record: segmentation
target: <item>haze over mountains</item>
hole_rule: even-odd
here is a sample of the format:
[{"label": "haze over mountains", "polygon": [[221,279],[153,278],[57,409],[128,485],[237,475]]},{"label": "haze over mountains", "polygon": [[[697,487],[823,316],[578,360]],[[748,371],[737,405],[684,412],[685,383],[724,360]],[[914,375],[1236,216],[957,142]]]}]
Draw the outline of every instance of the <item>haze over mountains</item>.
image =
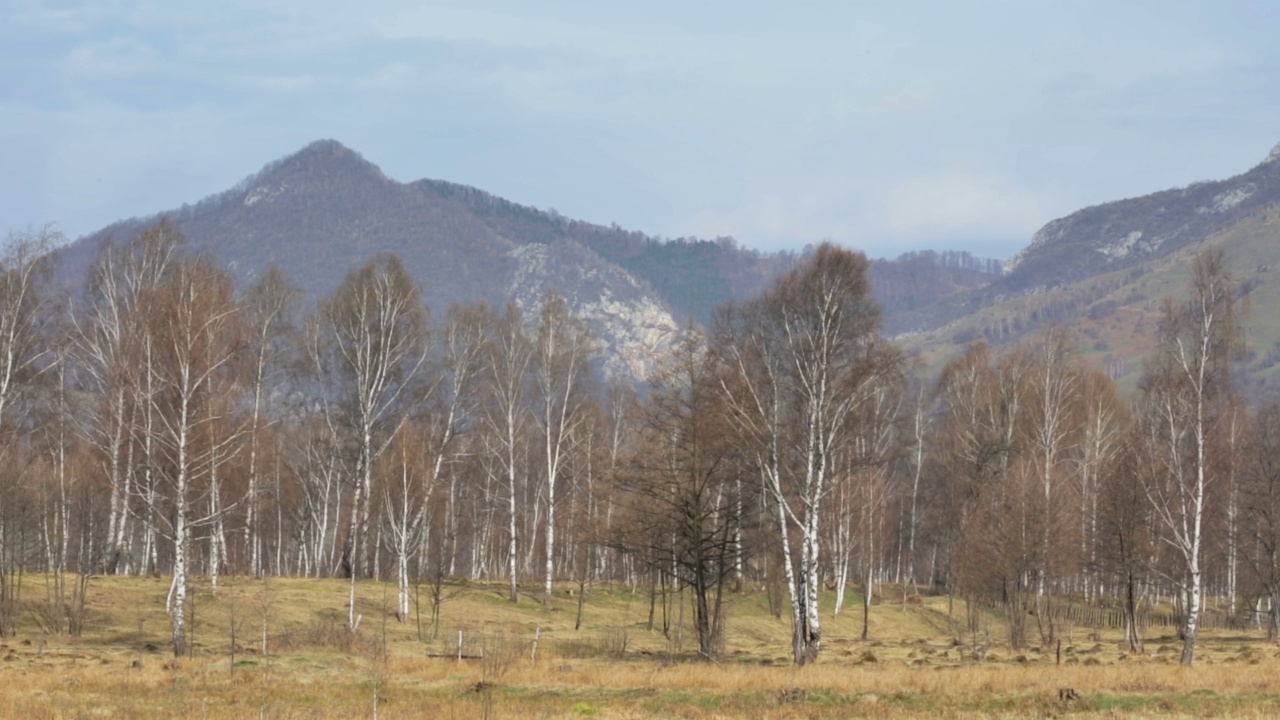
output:
[{"label": "haze over mountains", "polygon": [[[146,225],[163,216],[178,224],[194,248],[211,252],[245,284],[271,264],[281,266],[314,300],[334,290],[348,271],[379,253],[396,253],[421,284],[427,305],[441,312],[451,303],[483,300],[499,307],[512,298],[531,312],[552,289],[566,298],[571,309],[587,318],[605,346],[609,368],[643,378],[684,322],[708,323],[717,305],[755,295],[797,259],[792,253],[767,254],[741,248],[731,238],[662,240],[641,233],[579,221],[505,200],[477,189],[434,179],[403,183],[387,178],[378,167],[336,141],[323,140],[270,164],[229,190],[157,216],[122,221],[83,238],[64,249],[64,278],[77,283],[105,240],[128,241]],[[890,312],[925,305],[949,293],[986,284],[999,269],[995,261],[980,261],[961,253],[915,253],[894,262],[876,262],[876,271],[884,277],[881,301]]]},{"label": "haze over mountains", "polygon": [[[796,254],[749,251],[730,238],[665,240],[634,231],[575,220],[500,198],[478,189],[438,180],[399,183],[341,143],[324,139],[270,164],[229,190],[153,217],[123,221],[80,239],[63,250],[64,277],[76,282],[106,239],[127,240],[162,215],[179,224],[194,248],[210,251],[246,283],[273,263],[283,268],[314,300],[333,290],[348,271],[378,253],[397,253],[422,286],[426,303],[438,312],[455,302],[482,300],[499,306],[513,299],[532,312],[549,290],[564,295],[571,309],[587,318],[603,344],[609,371],[642,378],[654,367],[683,323],[709,323],[716,306],[755,295],[796,261]],[[1276,206],[1280,199],[1280,145],[1261,164],[1237,176],[1087,208],[1048,223],[1006,267],[963,253],[916,252],[872,263],[872,285],[884,311],[884,329],[935,366],[972,339],[1011,345],[1055,321],[1074,326],[1082,338],[1082,349],[1119,377],[1137,375],[1142,354],[1148,350],[1160,298],[1182,287],[1186,257],[1209,244],[1223,244],[1254,310],[1248,321],[1254,352],[1247,364],[1265,386],[1280,355],[1280,324],[1269,321],[1280,299],[1269,269],[1280,265]]]},{"label": "haze over mountains", "polygon": [[1000,346],[1014,344],[1055,322],[1074,328],[1083,352],[1131,386],[1141,374],[1141,359],[1153,349],[1162,298],[1183,294],[1189,281],[1190,258],[1208,247],[1222,247],[1247,309],[1244,321],[1247,349],[1238,367],[1238,377],[1260,393],[1274,391],[1280,359],[1280,287],[1273,269],[1280,269],[1280,149],[1278,145],[1259,165],[1227,180],[1203,182],[1087,208],[1048,223],[1035,235],[1030,245],[1009,262],[1004,277],[897,318],[898,328],[911,333],[903,341],[935,365],[958,352],[958,347],[979,338]]}]

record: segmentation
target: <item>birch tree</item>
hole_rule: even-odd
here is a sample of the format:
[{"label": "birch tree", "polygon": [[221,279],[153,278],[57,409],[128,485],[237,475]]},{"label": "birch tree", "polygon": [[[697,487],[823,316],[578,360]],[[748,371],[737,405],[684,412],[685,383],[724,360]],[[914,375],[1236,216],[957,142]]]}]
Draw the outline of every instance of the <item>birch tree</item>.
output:
[{"label": "birch tree", "polygon": [[926,445],[931,417],[930,407],[926,405],[926,395],[923,387],[919,387],[916,391],[909,422],[910,458],[910,488],[904,503],[907,516],[907,536],[905,542],[906,569],[905,580],[915,585],[918,580],[916,572],[916,543],[919,526],[919,503],[920,487],[925,464]]},{"label": "birch tree", "polygon": [[410,564],[420,547],[430,500],[435,489],[434,476],[428,469],[432,465],[424,455],[427,450],[423,428],[411,422],[401,426],[388,452],[383,455],[379,464],[383,490],[382,497],[388,529],[387,544],[395,559],[397,588],[396,618],[403,623],[411,616]]},{"label": "birch tree", "polygon": [[1144,480],[1153,464],[1151,443],[1145,441],[1139,428],[1133,428],[1116,439],[1117,451],[1108,455],[1097,470],[1102,481],[1095,501],[1098,507],[1094,520],[1097,538],[1092,562],[1114,577],[1122,596],[1121,608],[1125,623],[1126,644],[1131,652],[1142,652],[1143,640],[1139,617],[1139,609],[1144,599],[1145,588],[1150,584],[1152,559],[1158,549],[1152,510],[1144,489]]},{"label": "birch tree", "polygon": [[520,309],[510,302],[502,316],[492,315],[489,351],[486,360],[486,379],[489,390],[485,405],[486,424],[505,473],[507,495],[509,600],[514,603],[518,600],[518,571],[520,474],[524,471],[520,457],[528,409],[526,403],[528,376],[533,347],[523,330]]},{"label": "birch tree", "polygon": [[546,298],[539,318],[532,361],[537,419],[543,447],[546,498],[544,604],[551,604],[555,571],[555,556],[557,489],[572,443],[573,432],[582,417],[582,407],[587,398],[584,388],[589,371],[588,361],[592,353],[592,341],[585,323],[571,315],[562,297],[552,293]]},{"label": "birch tree", "polygon": [[44,336],[54,317],[48,308],[47,286],[52,268],[48,254],[60,236],[49,227],[37,232],[9,235],[0,257],[0,423],[5,420],[21,397],[32,388],[32,379],[49,367],[43,361],[49,352],[51,338]]},{"label": "birch tree", "polygon": [[298,498],[294,504],[293,515],[298,541],[298,571],[301,575],[320,577],[330,572],[340,552],[341,533],[339,529],[345,489],[351,486],[352,465],[348,453],[343,452],[342,439],[322,412],[319,417],[311,417],[293,425],[288,439],[286,464],[290,475],[297,478]]},{"label": "birch tree", "polygon": [[1209,460],[1209,440],[1220,409],[1230,393],[1230,362],[1238,342],[1234,284],[1227,270],[1223,251],[1214,249],[1200,254],[1193,261],[1190,291],[1184,301],[1165,300],[1162,310],[1161,349],[1145,382],[1142,399],[1157,452],[1159,473],[1146,485],[1148,496],[1167,533],[1166,538],[1181,557],[1181,584],[1185,605],[1182,633],[1184,639],[1181,664],[1193,665],[1202,605],[1205,514],[1212,476]]},{"label": "birch tree", "polygon": [[880,561],[878,554],[883,551],[878,545],[884,534],[885,511],[889,503],[891,465],[898,450],[898,421],[904,392],[903,379],[895,372],[901,363],[894,361],[873,386],[865,399],[859,403],[853,429],[853,442],[849,454],[853,462],[851,479],[856,485],[861,518],[863,555],[865,559],[862,639],[868,639],[870,632],[870,609],[875,588],[875,577]]},{"label": "birch tree", "polygon": [[966,597],[972,623],[978,593],[983,590],[983,582],[992,576],[992,533],[987,531],[1009,464],[1011,430],[1009,426],[1018,395],[1008,396],[1012,387],[992,365],[991,354],[984,343],[975,343],[942,370],[935,392],[939,408],[934,457],[939,483],[932,488],[935,519],[939,526],[939,541],[945,562],[948,590]]},{"label": "birch tree", "polygon": [[166,524],[173,547],[173,576],[171,588],[172,639],[175,657],[186,652],[188,579],[193,527],[216,521],[220,508],[212,507],[209,515],[197,516],[198,483],[209,474],[211,464],[233,438],[216,431],[226,404],[218,402],[222,384],[231,381],[223,376],[238,348],[236,321],[239,310],[232,297],[232,282],[225,272],[205,259],[180,262],[144,305],[150,336],[154,339],[155,361],[151,364],[156,390],[152,397],[157,420],[156,435],[164,454],[165,494],[170,510]]},{"label": "birch tree", "polygon": [[1280,637],[1280,403],[1272,401],[1261,408],[1251,429],[1241,472],[1241,501],[1245,509],[1243,521],[1248,530],[1245,557],[1266,598],[1268,606],[1267,638],[1273,642]]},{"label": "birch tree", "polygon": [[1065,487],[1061,479],[1064,459],[1077,440],[1078,414],[1073,411],[1079,388],[1079,376],[1072,359],[1072,340],[1064,327],[1052,326],[1034,342],[1030,357],[1029,379],[1028,426],[1032,439],[1041,491],[1040,558],[1036,581],[1037,605],[1042,604],[1053,574],[1052,564],[1057,555],[1054,551],[1054,539],[1066,534],[1064,510],[1071,508],[1064,500]]},{"label": "birch tree", "polygon": [[[760,300],[734,311],[719,343],[725,360],[735,372],[724,384],[732,412],[758,468],[780,538],[790,594],[793,630],[793,657],[800,666],[816,659],[821,647],[822,632],[819,608],[822,503],[839,478],[835,461],[838,446],[847,441],[851,415],[882,376],[896,365],[897,353],[887,351],[877,336],[879,313],[870,297],[866,257],[823,243],[807,261],[786,275]],[[797,533],[798,549],[791,548],[790,532]]]},{"label": "birch tree", "polygon": [[405,416],[404,401],[410,399],[409,390],[427,356],[427,317],[417,288],[396,256],[385,256],[371,261],[348,274],[341,286],[324,304],[322,311],[327,330],[321,342],[328,342],[338,387],[329,388],[341,411],[336,416],[355,444],[353,494],[346,542],[343,551],[344,570],[351,576],[366,575],[367,542],[374,463],[390,442]]},{"label": "birch tree", "polygon": [[[248,325],[251,333],[249,351],[245,359],[251,363],[248,370],[251,400],[249,425],[248,480],[244,506],[244,538],[250,574],[256,577],[262,575],[264,566],[261,509],[262,481],[259,461],[265,396],[272,390],[282,372],[282,359],[288,354],[290,337],[293,333],[292,309],[301,291],[292,285],[281,270],[273,265],[268,268],[262,277],[246,294],[245,301]],[[275,419],[268,416],[268,424]]]},{"label": "birch tree", "polygon": [[16,616],[20,608],[19,582],[25,561],[22,549],[24,493],[21,487],[22,468],[28,464],[17,440],[23,433],[24,399],[32,397],[36,379],[50,367],[46,357],[50,349],[50,338],[45,335],[54,317],[47,305],[45,290],[50,267],[47,252],[57,234],[48,228],[35,233],[10,235],[0,257],[0,458],[3,462],[0,491],[0,636],[12,635],[16,628]]},{"label": "birch tree", "polygon": [[[456,306],[451,309],[445,326],[439,334],[440,344],[435,362],[431,363],[415,403],[417,418],[402,429],[394,468],[384,484],[384,501],[390,533],[391,548],[396,562],[397,592],[397,615],[403,621],[408,620],[410,609],[410,570],[412,558],[424,541],[424,523],[429,520],[428,505],[453,451],[455,440],[469,421],[474,404],[475,383],[486,341],[483,314]],[[452,512],[445,522],[455,522]]]},{"label": "birch tree", "polygon": [[1221,419],[1214,434],[1214,442],[1209,452],[1213,463],[1219,470],[1218,474],[1224,487],[1221,492],[1225,509],[1226,590],[1228,607],[1232,613],[1237,609],[1238,574],[1240,554],[1239,456],[1242,450],[1247,421],[1247,412],[1238,398],[1232,396],[1221,411]]},{"label": "birch tree", "polygon": [[352,488],[346,536],[342,551],[342,569],[350,579],[348,627],[353,633],[361,620],[355,610],[355,579],[370,575],[368,535],[373,504],[374,465],[391,442],[405,417],[417,375],[427,357],[428,316],[416,286],[399,259],[391,254],[376,258],[350,273],[321,308],[323,331],[313,334],[312,354],[321,377],[329,381],[324,401],[337,407],[325,411],[341,437],[354,444]]},{"label": "birch tree", "polygon": [[1083,570],[1084,595],[1086,600],[1093,601],[1099,592],[1095,569],[1098,565],[1099,533],[1099,506],[1102,489],[1100,482],[1103,473],[1119,450],[1128,421],[1125,405],[1119,399],[1113,381],[1101,370],[1085,373],[1081,381],[1080,424],[1080,441],[1071,461],[1080,499],[1079,517],[1080,559]]},{"label": "birch tree", "polygon": [[[75,346],[79,367],[85,371],[86,384],[95,399],[88,409],[88,437],[104,458],[103,470],[109,489],[109,512],[104,569],[110,573],[130,571],[131,524],[135,514],[129,504],[138,497],[145,502],[142,553],[137,569],[141,572],[154,557],[154,457],[153,408],[148,392],[155,388],[150,367],[155,356],[143,305],[145,298],[153,294],[176,262],[184,239],[174,226],[162,220],[121,248],[112,243],[105,243],[87,277],[82,310],[72,316],[76,329]],[[140,423],[143,437],[135,437]]]}]

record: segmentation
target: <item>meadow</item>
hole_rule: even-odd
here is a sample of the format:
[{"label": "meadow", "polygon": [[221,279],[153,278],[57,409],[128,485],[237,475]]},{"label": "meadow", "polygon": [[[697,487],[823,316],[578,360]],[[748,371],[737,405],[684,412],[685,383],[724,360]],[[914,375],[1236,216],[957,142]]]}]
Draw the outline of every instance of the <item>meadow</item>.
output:
[{"label": "meadow", "polygon": [[[997,611],[984,611],[975,631],[964,622],[963,604],[942,596],[906,597],[893,585],[871,607],[869,639],[863,641],[860,596],[839,617],[830,615],[831,598],[824,598],[824,648],[819,663],[798,669],[790,664],[788,617],[774,618],[766,593],[749,591],[731,596],[723,660],[715,665],[695,661],[697,641],[675,602],[668,605],[666,633],[659,602],[651,628],[649,588],[597,587],[580,599],[576,586],[560,589],[550,608],[531,595],[511,605],[503,587],[471,583],[446,586],[433,638],[427,587],[412,618],[396,619],[394,586],[369,580],[358,585],[360,624],[356,634],[347,631],[347,583],[341,580],[224,578],[216,594],[204,578],[195,585],[190,656],[174,659],[169,644],[170,622],[164,608],[169,578],[95,577],[90,581],[85,629],[78,639],[44,631],[45,580],[37,575],[23,579],[23,619],[15,637],[0,638],[0,715],[18,718],[563,718],[679,718],[1280,717],[1280,649],[1257,630],[1208,632],[1192,669],[1176,665],[1180,646],[1171,628],[1149,628],[1143,654],[1124,653],[1120,630],[1061,626],[1061,646],[1009,652]],[[581,628],[575,630],[579,599],[583,600]]]}]

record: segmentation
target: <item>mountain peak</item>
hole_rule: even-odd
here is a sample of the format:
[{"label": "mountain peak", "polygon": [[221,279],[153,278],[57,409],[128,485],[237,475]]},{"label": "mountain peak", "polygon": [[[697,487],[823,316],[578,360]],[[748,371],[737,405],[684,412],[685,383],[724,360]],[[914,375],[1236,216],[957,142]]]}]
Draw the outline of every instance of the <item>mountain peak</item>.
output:
[{"label": "mountain peak", "polygon": [[309,143],[290,157],[296,157],[310,155],[342,157],[354,157],[364,160],[358,153],[334,139],[320,139]]},{"label": "mountain peak", "polygon": [[250,178],[249,183],[254,184],[263,181],[274,175],[299,173],[321,176],[346,176],[350,178],[364,176],[382,180],[388,179],[378,166],[367,160],[359,153],[332,139],[321,139],[310,143],[294,153],[267,164],[257,175]]}]

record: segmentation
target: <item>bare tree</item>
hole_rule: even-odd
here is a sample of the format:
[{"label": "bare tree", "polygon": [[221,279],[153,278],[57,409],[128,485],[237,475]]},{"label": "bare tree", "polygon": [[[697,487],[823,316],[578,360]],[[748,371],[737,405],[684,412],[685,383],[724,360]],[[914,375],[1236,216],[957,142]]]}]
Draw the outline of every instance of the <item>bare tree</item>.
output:
[{"label": "bare tree", "polygon": [[894,359],[889,370],[883,373],[866,398],[860,403],[852,429],[852,445],[848,453],[851,460],[852,480],[856,486],[862,531],[861,543],[865,560],[862,639],[868,639],[870,632],[870,608],[875,588],[875,579],[882,550],[879,545],[884,533],[885,512],[889,502],[891,466],[900,448],[898,424],[904,390],[903,378],[895,371],[902,365]]},{"label": "bare tree", "polygon": [[1182,665],[1193,664],[1202,602],[1205,511],[1211,476],[1208,453],[1210,436],[1220,408],[1230,392],[1230,361],[1238,342],[1235,289],[1221,250],[1208,250],[1194,259],[1189,297],[1182,302],[1165,300],[1162,311],[1161,350],[1144,382],[1143,399],[1159,471],[1146,486],[1147,494],[1167,533],[1167,540],[1179,552],[1182,562],[1180,583],[1185,601]]},{"label": "bare tree", "polygon": [[910,488],[906,502],[907,512],[907,536],[905,544],[906,566],[905,579],[913,584],[918,582],[916,560],[916,543],[919,526],[919,498],[921,481],[925,463],[926,445],[931,417],[930,408],[926,403],[926,392],[921,386],[916,392],[910,419]]},{"label": "bare tree", "polygon": [[[410,611],[410,560],[427,538],[423,535],[423,524],[429,520],[428,507],[433,492],[441,479],[443,468],[453,452],[454,441],[469,418],[474,404],[475,379],[480,367],[486,340],[483,313],[454,306],[439,337],[441,346],[435,361],[424,372],[426,378],[416,403],[419,409],[415,420],[402,429],[395,466],[386,483],[384,501],[390,533],[391,548],[396,559],[398,591],[398,618],[406,622]],[[444,520],[452,524],[456,520],[452,515]]]},{"label": "bare tree", "polygon": [[[259,460],[264,397],[273,387],[283,369],[281,360],[287,355],[292,331],[292,309],[301,291],[291,284],[280,269],[272,265],[246,294],[245,303],[251,335],[249,379],[251,398],[246,496],[243,501],[245,508],[244,533],[250,574],[256,577],[263,573],[264,563],[261,530],[261,496],[263,492]],[[275,419],[268,414],[268,424]]]},{"label": "bare tree", "polygon": [[742,466],[724,405],[725,397],[720,391],[719,367],[696,333],[687,332],[664,368],[654,378],[649,401],[640,411],[638,422],[641,438],[635,454],[622,477],[622,505],[626,511],[624,524],[620,525],[613,544],[657,570],[672,572],[693,591],[694,623],[698,637],[700,659],[711,661],[719,657],[722,645],[723,599],[726,582],[737,568],[737,527],[741,520],[742,504],[736,495]]},{"label": "bare tree", "polygon": [[48,254],[53,244],[59,241],[60,235],[49,226],[39,231],[21,234],[10,234],[0,256],[0,423],[13,411],[13,406],[32,385],[32,379],[49,367],[43,360],[50,350],[49,339],[44,335],[54,318],[47,305],[48,274],[52,268]]},{"label": "bare tree", "polygon": [[1099,503],[1102,490],[1101,477],[1104,470],[1112,461],[1119,449],[1128,420],[1126,409],[1120,400],[1113,381],[1103,371],[1085,373],[1081,383],[1080,423],[1081,427],[1080,441],[1072,460],[1080,501],[1080,560],[1083,568],[1084,592],[1085,599],[1093,601],[1100,590],[1096,577],[1099,543]]},{"label": "bare tree", "polygon": [[1145,480],[1152,462],[1150,443],[1145,441],[1139,428],[1133,428],[1117,440],[1119,447],[1099,469],[1103,481],[1099,490],[1099,510],[1097,518],[1097,566],[1114,578],[1122,593],[1121,606],[1125,624],[1127,647],[1133,652],[1141,652],[1143,647],[1142,629],[1139,612],[1154,569],[1152,563],[1157,550],[1158,537],[1151,507],[1145,492]]},{"label": "bare tree", "polygon": [[410,562],[420,548],[431,497],[435,489],[434,477],[430,472],[430,462],[424,455],[427,450],[423,429],[413,422],[402,424],[389,450],[379,461],[379,474],[383,476],[383,500],[388,530],[386,541],[395,559],[397,586],[397,619],[405,623],[410,617]]},{"label": "bare tree", "polygon": [[9,235],[0,258],[0,458],[3,462],[5,482],[0,488],[0,637],[15,633],[16,614],[19,609],[21,568],[25,563],[21,511],[24,504],[18,481],[29,462],[22,457],[30,454],[17,441],[24,434],[22,417],[29,412],[25,400],[32,397],[37,378],[51,366],[47,360],[51,338],[44,336],[55,318],[48,306],[45,288],[50,267],[47,252],[58,236],[50,227],[36,232]]},{"label": "bare tree", "polygon": [[307,418],[293,426],[283,451],[289,474],[297,479],[299,497],[293,512],[298,544],[297,572],[302,575],[318,577],[328,572],[340,550],[341,533],[339,529],[344,492],[351,484],[344,480],[353,474],[349,454],[343,451],[342,440],[324,413],[319,413],[320,417]]},{"label": "bare tree", "polygon": [[[143,548],[139,571],[154,558],[154,524],[151,513],[154,506],[153,451],[153,410],[148,393],[153,386],[150,365],[154,355],[143,312],[143,299],[154,292],[176,261],[183,238],[172,224],[162,221],[144,231],[122,249],[110,242],[104,245],[87,278],[83,309],[71,317],[76,325],[75,347],[79,366],[84,370],[89,390],[95,393],[95,402],[89,407],[88,436],[104,457],[104,470],[110,494],[105,571],[126,572],[130,569],[131,499],[140,495],[146,500]],[[134,443],[135,425],[142,423],[141,459]],[[135,466],[141,477],[135,478]]]},{"label": "bare tree", "polygon": [[[933,454],[938,482],[932,489],[939,544],[944,555],[948,590],[965,595],[970,613],[971,631],[975,631],[973,611],[980,593],[987,591],[987,583],[1004,581],[995,563],[991,562],[993,546],[999,546],[989,525],[1002,519],[997,512],[1010,462],[1013,411],[1018,399],[1013,386],[1002,379],[1002,374],[992,367],[991,355],[985,344],[975,343],[942,370],[935,393],[941,408]],[[1011,639],[1017,641],[1021,633],[1013,631]],[[1014,599],[1009,593],[1000,593],[1003,598]]]},{"label": "bare tree", "polygon": [[528,409],[526,405],[527,377],[533,350],[532,345],[523,331],[519,307],[510,302],[502,316],[493,316],[486,378],[489,390],[486,400],[486,422],[505,470],[508,495],[508,550],[509,600],[514,603],[518,600],[518,520],[519,484],[521,469],[520,452]]},{"label": "bare tree", "polygon": [[1248,538],[1246,558],[1268,602],[1268,639],[1273,641],[1280,638],[1280,404],[1271,402],[1259,410],[1248,441],[1242,472],[1242,504],[1245,509],[1244,522],[1249,531],[1243,535]]},{"label": "bare tree", "polygon": [[[240,342],[236,325],[240,309],[232,297],[232,284],[228,274],[205,259],[179,262],[154,292],[144,299],[143,307],[154,352],[154,361],[149,365],[155,390],[151,397],[157,419],[156,438],[162,449],[169,515],[156,514],[155,519],[167,519],[168,534],[174,547],[170,610],[173,618],[173,646],[176,657],[186,652],[188,575],[193,527],[215,521],[222,509],[216,505],[203,517],[194,514],[200,478],[207,479],[216,457],[234,439],[215,427],[225,418],[226,403],[220,402],[224,384],[233,381],[227,371]],[[217,487],[206,487],[204,492],[213,493]]]},{"label": "bare tree", "polygon": [[1073,412],[1080,381],[1078,372],[1073,363],[1073,341],[1066,329],[1055,325],[1044,332],[1034,343],[1031,351],[1028,378],[1031,391],[1028,405],[1029,425],[1041,487],[1040,566],[1037,570],[1037,604],[1041,605],[1051,580],[1053,559],[1057,556],[1052,546],[1055,538],[1063,536],[1066,530],[1063,510],[1071,508],[1064,498],[1066,488],[1061,480],[1063,460],[1077,440],[1078,413]]},{"label": "bare tree", "polygon": [[546,298],[539,318],[532,361],[537,419],[543,442],[546,498],[544,603],[549,605],[552,599],[555,570],[557,487],[570,449],[573,432],[582,417],[582,409],[587,397],[584,388],[589,372],[588,361],[594,349],[589,331],[583,321],[570,315],[563,298],[553,294]]},{"label": "bare tree", "polygon": [[[733,416],[759,470],[780,537],[791,600],[794,662],[804,665],[816,659],[821,646],[821,623],[818,610],[822,504],[839,478],[835,461],[839,446],[847,441],[850,421],[857,406],[899,359],[877,339],[879,312],[870,298],[865,257],[823,243],[809,260],[778,281],[777,285],[759,301],[733,311],[718,344],[733,373],[724,383]],[[793,528],[799,535],[798,563],[794,560],[789,534]]]},{"label": "bare tree", "polygon": [[1247,411],[1238,397],[1231,396],[1220,412],[1221,417],[1218,423],[1209,450],[1211,463],[1217,468],[1217,474],[1224,486],[1220,495],[1225,512],[1225,554],[1226,590],[1228,606],[1232,613],[1237,609],[1238,573],[1240,562],[1240,518],[1239,457],[1245,442]]},{"label": "bare tree", "polygon": [[405,417],[411,389],[427,356],[427,315],[418,290],[402,264],[395,256],[383,256],[350,273],[322,310],[328,332],[325,336],[332,355],[316,346],[312,356],[329,359],[339,387],[329,389],[342,411],[336,415],[356,448],[355,473],[346,541],[343,548],[343,568],[352,580],[349,625],[353,632],[359,621],[354,610],[355,579],[369,572],[367,538],[372,499],[374,462],[386,449]]}]

